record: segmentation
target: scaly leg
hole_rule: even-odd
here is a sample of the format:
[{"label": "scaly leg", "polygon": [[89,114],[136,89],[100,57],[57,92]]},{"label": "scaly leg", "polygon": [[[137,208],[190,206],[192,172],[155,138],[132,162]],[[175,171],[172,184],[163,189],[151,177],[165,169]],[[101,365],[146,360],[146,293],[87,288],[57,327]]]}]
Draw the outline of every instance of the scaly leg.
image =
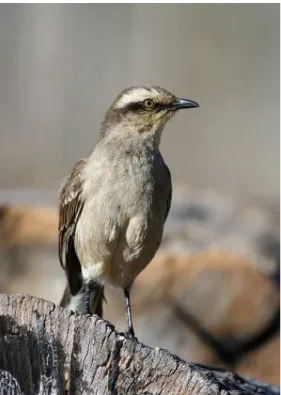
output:
[{"label": "scaly leg", "polygon": [[135,334],[133,326],[131,309],[130,298],[130,293],[129,289],[125,288],[124,291],[126,307],[126,311],[127,323],[128,332],[127,333],[129,337],[135,339]]}]

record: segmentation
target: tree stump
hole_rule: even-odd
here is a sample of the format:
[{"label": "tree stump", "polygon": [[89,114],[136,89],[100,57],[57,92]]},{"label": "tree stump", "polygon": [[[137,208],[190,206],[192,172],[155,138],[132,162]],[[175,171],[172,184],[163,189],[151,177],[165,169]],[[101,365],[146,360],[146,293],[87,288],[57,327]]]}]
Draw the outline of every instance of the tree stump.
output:
[{"label": "tree stump", "polygon": [[8,295],[0,294],[0,394],[19,395],[71,394],[88,395],[92,394],[115,395],[215,395],[261,394],[268,395],[281,393],[278,387],[261,383],[253,379],[245,378],[227,371],[185,362],[167,351],[160,349],[153,349],[138,342],[130,340],[116,331],[113,326],[96,316],[81,315],[64,309],[44,300],[26,295]]}]

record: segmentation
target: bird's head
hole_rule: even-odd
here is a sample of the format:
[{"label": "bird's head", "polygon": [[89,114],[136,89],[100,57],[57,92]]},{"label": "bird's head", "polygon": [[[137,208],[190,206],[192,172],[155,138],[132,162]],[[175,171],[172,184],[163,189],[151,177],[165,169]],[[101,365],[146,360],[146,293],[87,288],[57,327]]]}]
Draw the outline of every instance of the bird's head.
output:
[{"label": "bird's head", "polygon": [[197,103],[190,100],[178,98],[166,90],[157,86],[138,86],[126,89],[119,94],[107,112],[102,127],[102,135],[106,135],[112,131],[116,132],[122,136],[135,134],[148,135],[160,140],[161,133],[165,124],[178,110],[199,107]]}]

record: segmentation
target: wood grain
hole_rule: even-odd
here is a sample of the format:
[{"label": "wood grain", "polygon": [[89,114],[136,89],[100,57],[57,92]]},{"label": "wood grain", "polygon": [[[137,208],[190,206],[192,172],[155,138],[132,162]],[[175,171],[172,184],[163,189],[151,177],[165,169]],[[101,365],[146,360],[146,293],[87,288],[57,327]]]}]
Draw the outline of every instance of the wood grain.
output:
[{"label": "wood grain", "polygon": [[279,389],[275,386],[263,384],[253,379],[246,379],[230,372],[185,362],[166,350],[150,348],[138,342],[131,341],[116,331],[114,327],[97,317],[75,314],[44,300],[25,295],[8,295],[0,294],[0,394],[30,395],[41,394],[65,394],[67,388],[70,394],[91,395],[89,394],[132,395],[142,394],[147,395],[201,395],[274,394],[279,394]]}]

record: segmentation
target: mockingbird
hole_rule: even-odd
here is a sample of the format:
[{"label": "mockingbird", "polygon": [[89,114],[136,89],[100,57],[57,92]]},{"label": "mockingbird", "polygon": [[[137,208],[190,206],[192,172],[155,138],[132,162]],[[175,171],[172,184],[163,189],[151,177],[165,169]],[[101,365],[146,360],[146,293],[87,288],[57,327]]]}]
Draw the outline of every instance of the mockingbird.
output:
[{"label": "mockingbird", "polygon": [[109,284],[123,288],[125,296],[128,334],[134,337],[129,295],[130,289],[136,277],[153,258],[161,242],[164,224],[170,209],[172,190],[170,172],[163,159],[159,150],[159,145],[163,127],[177,110],[198,107],[196,102],[178,98],[164,89],[156,86],[137,86],[124,90],[115,100],[107,112],[103,121],[99,140],[95,148],[87,158],[78,161],[61,189],[59,207],[59,255],[61,264],[66,273],[68,284],[62,300],[61,305],[76,311],[102,315],[102,305],[104,297],[104,285]]}]

